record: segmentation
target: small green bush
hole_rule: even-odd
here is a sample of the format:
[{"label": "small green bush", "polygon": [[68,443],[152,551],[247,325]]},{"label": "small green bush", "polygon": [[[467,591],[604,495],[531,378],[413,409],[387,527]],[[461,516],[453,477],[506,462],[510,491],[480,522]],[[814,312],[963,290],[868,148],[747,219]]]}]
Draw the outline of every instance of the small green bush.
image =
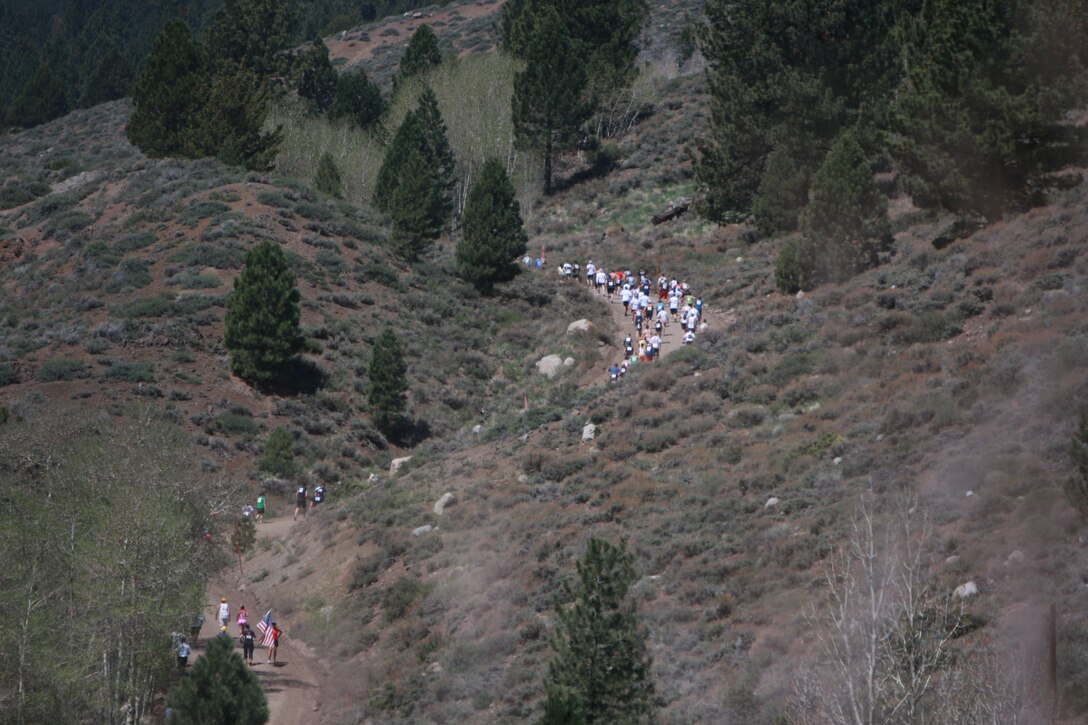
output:
[{"label": "small green bush", "polygon": [[249,415],[236,412],[227,412],[218,416],[211,421],[211,425],[214,430],[230,434],[253,435],[260,431],[260,427],[256,421]]},{"label": "small green bush", "polygon": [[113,362],[102,374],[102,379],[129,382],[155,382],[154,365],[149,362]]},{"label": "small green bush", "polygon": [[11,385],[19,382],[18,373],[14,366],[10,363],[0,363],[0,387]]},{"label": "small green bush", "polygon": [[37,372],[37,380],[44,382],[62,381],[88,377],[89,374],[84,363],[79,360],[59,358],[42,363]]},{"label": "small green bush", "polygon": [[134,233],[123,236],[114,244],[114,249],[119,252],[127,252],[142,249],[154,243],[157,239],[155,234],[146,230],[145,232]]},{"label": "small green bush", "polygon": [[387,622],[392,622],[404,616],[415,602],[425,591],[426,587],[419,579],[409,576],[404,576],[383,592],[381,603]]},{"label": "small green bush", "polygon": [[774,274],[776,289],[785,294],[794,294],[806,288],[806,259],[811,253],[811,246],[801,235],[787,238],[775,261]]}]

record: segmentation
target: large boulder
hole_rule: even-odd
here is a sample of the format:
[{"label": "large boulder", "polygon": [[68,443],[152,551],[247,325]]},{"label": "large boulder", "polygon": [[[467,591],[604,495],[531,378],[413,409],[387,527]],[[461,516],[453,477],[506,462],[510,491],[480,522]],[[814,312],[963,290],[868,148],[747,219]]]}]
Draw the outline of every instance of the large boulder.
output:
[{"label": "large boulder", "polygon": [[538,371],[549,378],[554,378],[559,371],[563,363],[562,357],[552,354],[541,358],[536,364]]},{"label": "large boulder", "polygon": [[396,475],[403,465],[411,460],[412,456],[407,456],[400,458],[396,458],[391,461],[389,471],[390,475]]},{"label": "large boulder", "polygon": [[590,441],[594,439],[596,434],[597,426],[591,422],[586,424],[583,428],[582,435],[582,441]]},{"label": "large boulder", "polygon": [[954,596],[960,599],[966,599],[978,595],[979,591],[975,581],[969,581],[955,588],[953,595]]},{"label": "large boulder", "polygon": [[584,318],[568,324],[567,334],[572,334],[580,332],[589,332],[594,326],[590,320]]},{"label": "large boulder", "polygon": [[445,492],[434,505],[433,510],[436,515],[442,515],[447,507],[457,503],[457,497],[451,492]]}]

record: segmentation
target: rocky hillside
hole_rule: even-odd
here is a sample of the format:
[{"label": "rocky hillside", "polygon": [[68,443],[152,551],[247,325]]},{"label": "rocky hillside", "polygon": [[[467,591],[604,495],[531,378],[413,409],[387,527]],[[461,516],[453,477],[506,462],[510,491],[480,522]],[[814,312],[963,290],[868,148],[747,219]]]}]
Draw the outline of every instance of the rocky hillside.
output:
[{"label": "rocky hillside", "polygon": [[[783,240],[759,240],[744,226],[715,227],[689,215],[655,228],[648,218],[671,200],[695,192],[684,148],[706,125],[705,81],[690,64],[655,71],[633,129],[618,140],[615,166],[586,174],[586,160],[572,155],[558,169],[563,189],[532,210],[530,250],[546,249],[549,270],[527,272],[490,299],[455,278],[450,239],[423,262],[407,266],[386,251],[386,222],[364,206],[324,199],[305,180],[248,174],[208,161],[148,160],[123,138],[128,105],[112,102],[0,140],[0,404],[26,418],[47,406],[78,406],[120,414],[134,406],[163,413],[191,435],[192,462],[211,478],[238,477],[253,494],[262,483],[253,464],[272,428],[289,429],[305,476],[330,482],[331,504],[295,526],[288,541],[257,549],[243,584],[274,608],[290,633],[322,653],[328,666],[318,698],[325,722],[526,722],[538,717],[556,594],[590,536],[628,540],[640,578],[634,590],[650,645],[661,723],[770,723],[785,715],[798,674],[822,660],[820,609],[826,600],[826,566],[852,534],[852,515],[863,494],[882,512],[914,495],[917,520],[928,522],[922,567],[940,591],[976,584],[952,648],[960,665],[990,647],[1034,672],[1045,608],[1058,606],[1058,670],[1065,722],[1080,722],[1088,710],[1088,614],[1080,604],[1088,578],[1084,524],[1061,492],[1076,414],[1087,393],[1088,184],[1076,181],[1037,208],[954,239],[953,218],[919,210],[887,179],[895,239],[879,266],[844,284],[790,297],[774,291],[773,262]],[[312,377],[293,395],[261,395],[230,375],[221,341],[224,303],[247,247],[264,238],[285,244],[299,281]],[[553,273],[557,262],[590,260],[610,266],[659,270],[688,281],[703,297],[713,326],[695,344],[610,386],[601,376],[622,338],[606,302]],[[393,447],[368,423],[364,394],[370,347],[383,323],[394,322],[408,353],[415,435],[411,447]],[[408,38],[411,17],[348,31],[329,47],[351,65],[382,57],[363,37]],[[498,3],[451,4],[442,22],[471,17],[484,29]],[[535,362],[549,353],[574,361],[553,378],[540,375]],[[490,41],[442,34],[443,42],[462,53],[489,47]],[[593,320],[592,332],[567,334],[569,322]],[[677,22],[677,14],[661,5],[654,22]],[[456,501],[437,514],[433,505],[448,491]],[[393,475],[389,461],[411,456]]]}]

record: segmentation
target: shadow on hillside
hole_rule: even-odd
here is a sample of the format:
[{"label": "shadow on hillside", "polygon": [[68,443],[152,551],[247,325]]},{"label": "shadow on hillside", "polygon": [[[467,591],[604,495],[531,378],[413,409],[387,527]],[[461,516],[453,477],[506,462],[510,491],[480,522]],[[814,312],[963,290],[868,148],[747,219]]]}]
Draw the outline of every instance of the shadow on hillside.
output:
[{"label": "shadow on hillside", "polygon": [[421,443],[431,436],[433,433],[429,425],[425,420],[419,419],[410,419],[406,417],[398,421],[397,428],[393,435],[391,440],[397,444],[404,447],[413,447]]},{"label": "shadow on hillside", "polygon": [[323,388],[326,382],[326,375],[317,364],[304,358],[297,358],[288,364],[279,380],[260,386],[260,390],[264,393],[285,396],[312,394]]}]

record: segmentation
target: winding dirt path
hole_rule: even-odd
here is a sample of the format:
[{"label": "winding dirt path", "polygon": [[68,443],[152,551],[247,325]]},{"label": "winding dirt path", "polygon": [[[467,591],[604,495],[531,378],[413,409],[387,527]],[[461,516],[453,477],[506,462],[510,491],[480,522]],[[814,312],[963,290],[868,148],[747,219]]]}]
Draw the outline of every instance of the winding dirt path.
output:
[{"label": "winding dirt path", "polygon": [[[278,626],[285,632],[279,648],[276,665],[267,665],[267,651],[258,645],[254,655],[253,669],[264,689],[270,709],[269,725],[320,725],[322,697],[320,683],[327,680],[325,665],[310,648],[301,641],[290,636],[291,622],[289,618],[277,617]],[[237,640],[239,629],[234,622],[239,606],[244,605],[249,613],[252,627],[268,609],[268,605],[245,587],[234,565],[208,582],[209,603],[205,610],[206,621],[202,630],[200,642],[194,650],[193,662],[202,654],[204,637],[215,635],[218,630],[217,613],[219,596],[226,596],[231,610],[231,623],[228,630],[241,654],[241,647]],[[288,537],[294,523],[290,517],[286,516],[257,525],[257,539],[280,539]]]}]

